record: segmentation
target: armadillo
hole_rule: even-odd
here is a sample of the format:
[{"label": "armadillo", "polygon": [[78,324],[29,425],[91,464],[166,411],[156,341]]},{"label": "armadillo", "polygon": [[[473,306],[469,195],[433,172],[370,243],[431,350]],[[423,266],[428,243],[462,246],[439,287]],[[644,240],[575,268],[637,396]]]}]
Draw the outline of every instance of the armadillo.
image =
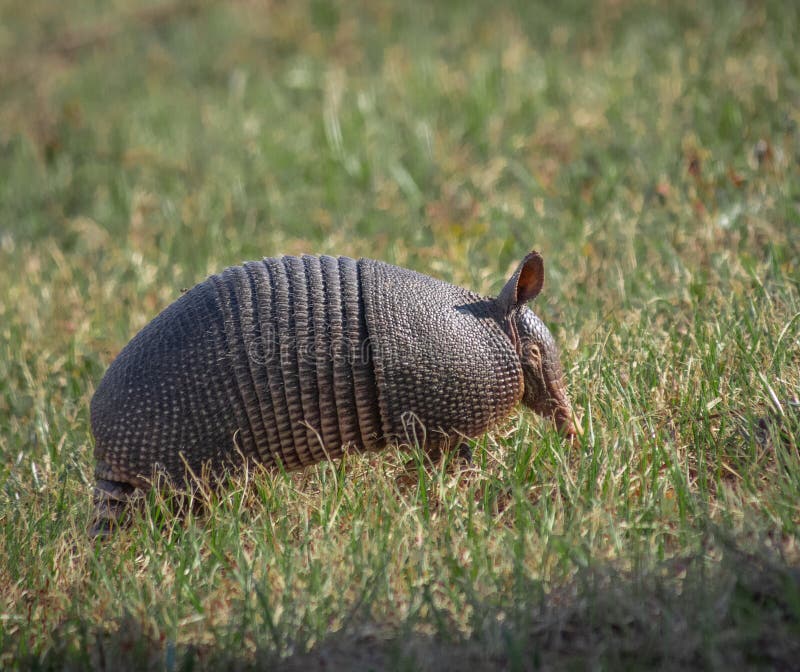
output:
[{"label": "armadillo", "polygon": [[461,444],[465,438],[480,436],[510,414],[518,402],[553,420],[564,435],[575,436],[576,430],[555,342],[543,322],[524,304],[538,294],[545,278],[542,256],[533,251],[524,258],[496,298],[488,298],[432,277],[376,260],[325,256],[283,256],[231,267],[193,287],[146,325],[113,360],[90,402],[96,461],[94,500],[98,519],[118,517],[118,505],[138,490],[147,490],[158,471],[179,482],[189,471],[216,474],[248,460],[293,471],[343,454],[346,450],[371,451],[393,444],[420,442],[430,451]]}]

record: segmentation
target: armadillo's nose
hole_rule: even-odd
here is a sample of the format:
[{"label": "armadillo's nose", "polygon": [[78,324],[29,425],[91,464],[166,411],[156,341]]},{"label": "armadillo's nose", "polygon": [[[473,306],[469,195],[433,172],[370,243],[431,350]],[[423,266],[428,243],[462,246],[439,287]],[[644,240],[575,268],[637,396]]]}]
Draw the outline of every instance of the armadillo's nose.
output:
[{"label": "armadillo's nose", "polygon": [[567,406],[559,406],[554,414],[554,419],[559,432],[565,437],[575,444],[583,432],[581,427],[573,413],[571,407]]}]

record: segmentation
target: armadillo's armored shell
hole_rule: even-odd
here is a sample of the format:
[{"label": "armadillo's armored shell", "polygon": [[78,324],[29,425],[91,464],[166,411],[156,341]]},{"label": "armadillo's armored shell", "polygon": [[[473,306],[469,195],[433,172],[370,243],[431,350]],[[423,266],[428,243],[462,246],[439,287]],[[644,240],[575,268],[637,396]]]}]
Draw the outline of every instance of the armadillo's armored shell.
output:
[{"label": "armadillo's armored shell", "polygon": [[508,414],[521,398],[523,390],[522,370],[514,345],[502,327],[504,316],[496,312],[494,303],[464,289],[413,271],[370,260],[361,260],[360,264],[365,303],[384,432],[394,438],[404,438],[408,417],[414,418],[430,432],[440,431],[452,438],[456,434],[476,437]]},{"label": "armadillo's armored shell", "polygon": [[523,379],[519,358],[493,303],[463,289],[408,270],[373,260],[307,256],[271,258],[228,269],[193,288],[159,315],[126,346],[107,371],[92,401],[91,417],[94,436],[98,479],[144,487],[155,467],[179,479],[187,466],[195,470],[209,462],[213,468],[243,458],[295,469],[340,454],[347,445],[359,450],[378,449],[387,443],[421,438],[416,430],[424,427],[429,441],[481,434],[509,412],[523,395]]}]

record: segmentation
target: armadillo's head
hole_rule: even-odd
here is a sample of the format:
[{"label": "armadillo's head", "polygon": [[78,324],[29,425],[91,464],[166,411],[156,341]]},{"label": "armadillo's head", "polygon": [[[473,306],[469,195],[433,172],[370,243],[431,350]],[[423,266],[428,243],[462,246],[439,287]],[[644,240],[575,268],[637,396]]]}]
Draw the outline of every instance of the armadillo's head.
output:
[{"label": "armadillo's head", "polygon": [[574,438],[579,431],[573,421],[572,409],[566,390],[557,346],[550,332],[541,320],[524,304],[538,295],[543,284],[544,272],[542,256],[532,251],[522,262],[497,298],[498,305],[505,316],[508,330],[515,341],[520,358],[524,377],[524,389],[522,402],[537,413],[554,421],[562,434]]},{"label": "armadillo's head", "polygon": [[553,419],[561,432],[569,436],[575,436],[576,430],[572,418],[572,409],[565,387],[558,349],[552,336],[542,321],[528,307],[523,307],[514,317],[518,336],[524,380],[523,403],[540,415]]}]

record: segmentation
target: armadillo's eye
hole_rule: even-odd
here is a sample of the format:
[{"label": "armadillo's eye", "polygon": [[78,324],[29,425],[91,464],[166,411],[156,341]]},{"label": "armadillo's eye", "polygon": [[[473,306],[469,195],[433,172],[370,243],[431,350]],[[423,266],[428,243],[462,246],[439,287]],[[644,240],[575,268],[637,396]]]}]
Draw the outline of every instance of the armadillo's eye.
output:
[{"label": "armadillo's eye", "polygon": [[523,343],[523,353],[526,363],[533,366],[537,369],[541,369],[541,363],[542,359],[541,355],[541,351],[537,343],[530,339],[526,339]]}]

